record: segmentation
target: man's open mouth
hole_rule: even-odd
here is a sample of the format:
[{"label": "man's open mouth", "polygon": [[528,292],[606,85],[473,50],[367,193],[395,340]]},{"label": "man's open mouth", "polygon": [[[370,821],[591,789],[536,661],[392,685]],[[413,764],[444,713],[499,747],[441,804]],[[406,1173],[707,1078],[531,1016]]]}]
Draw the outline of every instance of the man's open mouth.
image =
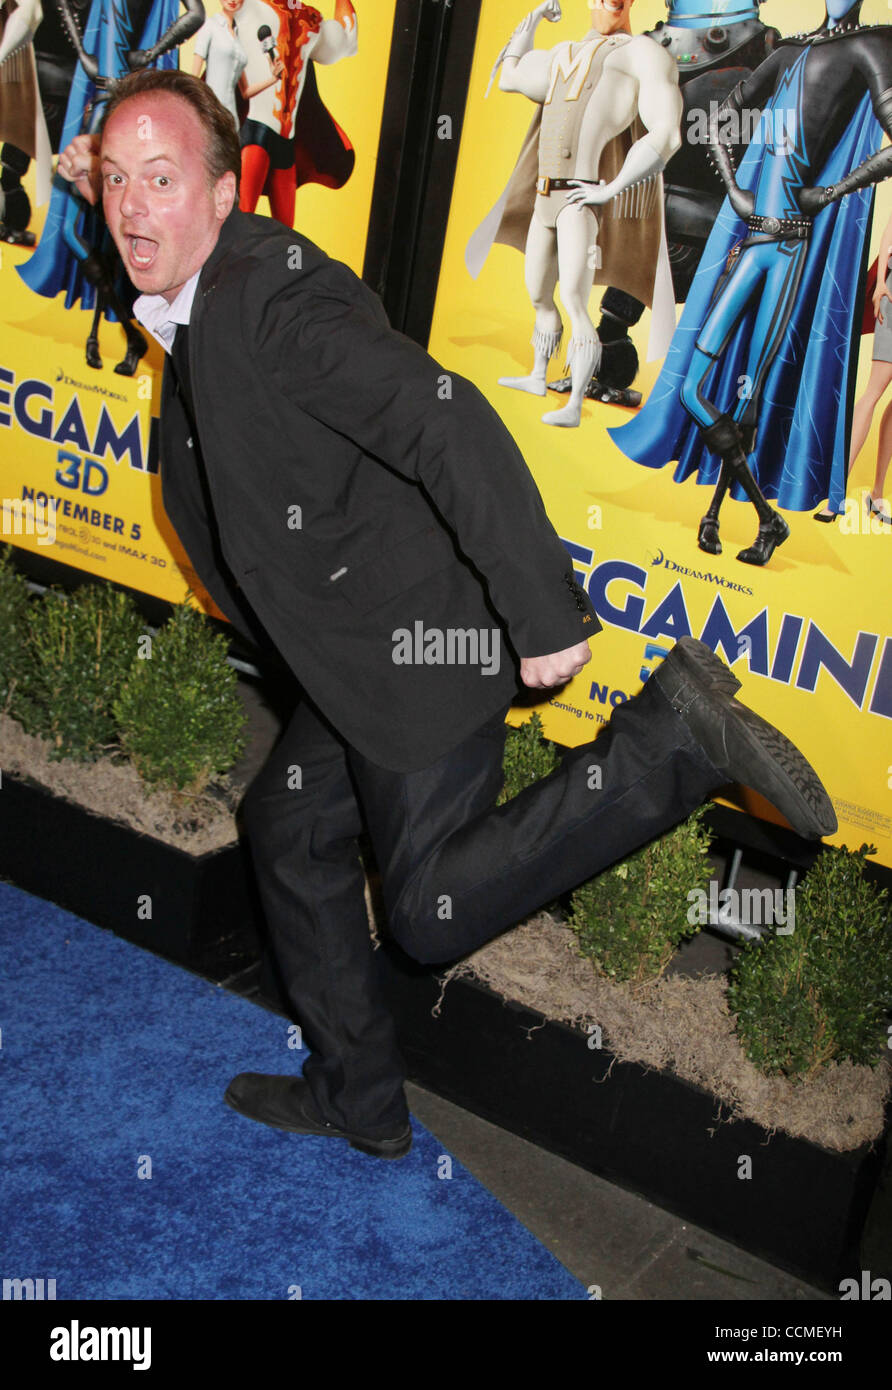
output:
[{"label": "man's open mouth", "polygon": [[136,236],[129,236],[127,240],[131,261],[133,265],[141,269],[150,266],[158,250],[158,244],[148,239]]}]

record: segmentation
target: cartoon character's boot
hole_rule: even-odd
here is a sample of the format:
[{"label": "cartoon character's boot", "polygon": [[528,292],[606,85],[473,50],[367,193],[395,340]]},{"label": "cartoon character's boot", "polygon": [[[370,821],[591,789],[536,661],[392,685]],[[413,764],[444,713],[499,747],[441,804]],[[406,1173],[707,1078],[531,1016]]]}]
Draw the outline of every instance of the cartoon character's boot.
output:
[{"label": "cartoon character's boot", "polygon": [[701,429],[701,436],[706,447],[721,458],[722,463],[719,481],[708,511],[701,520],[697,543],[703,551],[717,555],[722,553],[719,537],[719,512],[731,483],[738,482],[755,508],[759,519],[758,534],[752,545],[738,552],[737,558],[744,563],[762,566],[768,562],[777,546],[787,539],[790,533],[788,525],[779,514],[770,507],[754,478],[747,463],[747,447],[751,449],[755,441],[755,425],[749,422],[742,430],[730,415],[725,414],[718,417],[711,426]]}]

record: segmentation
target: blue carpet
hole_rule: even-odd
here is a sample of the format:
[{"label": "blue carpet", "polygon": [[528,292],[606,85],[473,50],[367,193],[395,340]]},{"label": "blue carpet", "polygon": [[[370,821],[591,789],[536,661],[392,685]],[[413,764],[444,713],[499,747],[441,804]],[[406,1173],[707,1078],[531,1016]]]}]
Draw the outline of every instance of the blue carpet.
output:
[{"label": "blue carpet", "polygon": [[388,1163],[362,1155],[343,1142],[276,1132],[237,1116],[221,1100],[229,1079],[239,1071],[286,1072],[297,1068],[302,1056],[288,1049],[288,1023],[43,901],[0,882],[0,1089],[0,1278],[55,1278],[57,1299],[516,1299],[585,1300],[586,1290],[453,1158],[451,1178],[444,1178],[443,1146],[414,1120],[414,1147],[407,1159]]}]

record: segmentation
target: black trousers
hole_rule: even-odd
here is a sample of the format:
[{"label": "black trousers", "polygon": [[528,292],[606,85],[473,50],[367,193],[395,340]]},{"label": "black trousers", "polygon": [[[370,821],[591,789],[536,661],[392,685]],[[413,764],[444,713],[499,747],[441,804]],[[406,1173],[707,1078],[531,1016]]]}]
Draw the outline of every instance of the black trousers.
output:
[{"label": "black trousers", "polygon": [[595,740],[570,751],[556,771],[502,806],[494,805],[502,784],[501,762],[506,731],[502,712],[431,767],[403,774],[378,767],[341,741],[307,705],[300,705],[244,801],[243,812],[272,942],[290,1000],[312,1052],[303,1071],[321,1113],[332,1122],[384,1135],[405,1120],[404,1071],[390,1015],[384,1004],[368,927],[357,839],[365,819],[381,875],[390,933],[419,962],[451,961],[474,950],[546,903],[629,854],[689,814],[724,781],[653,678],[637,696],[619,707]]}]

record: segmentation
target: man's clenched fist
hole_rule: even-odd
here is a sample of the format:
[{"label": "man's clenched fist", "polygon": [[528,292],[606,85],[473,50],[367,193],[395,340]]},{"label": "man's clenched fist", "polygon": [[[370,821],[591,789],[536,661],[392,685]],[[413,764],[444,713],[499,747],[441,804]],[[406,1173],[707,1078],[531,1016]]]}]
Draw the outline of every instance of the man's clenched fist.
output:
[{"label": "man's clenched fist", "polygon": [[99,135],[85,134],[75,137],[60,154],[58,164],[58,173],[69,182],[73,183],[80,194],[91,205],[97,204],[101,196],[101,181],[99,156],[100,144]]},{"label": "man's clenched fist", "polygon": [[547,688],[563,684],[581,672],[586,664],[591,660],[591,651],[587,641],[560,652],[534,658],[522,658],[521,663],[521,678],[524,684],[533,688]]}]

